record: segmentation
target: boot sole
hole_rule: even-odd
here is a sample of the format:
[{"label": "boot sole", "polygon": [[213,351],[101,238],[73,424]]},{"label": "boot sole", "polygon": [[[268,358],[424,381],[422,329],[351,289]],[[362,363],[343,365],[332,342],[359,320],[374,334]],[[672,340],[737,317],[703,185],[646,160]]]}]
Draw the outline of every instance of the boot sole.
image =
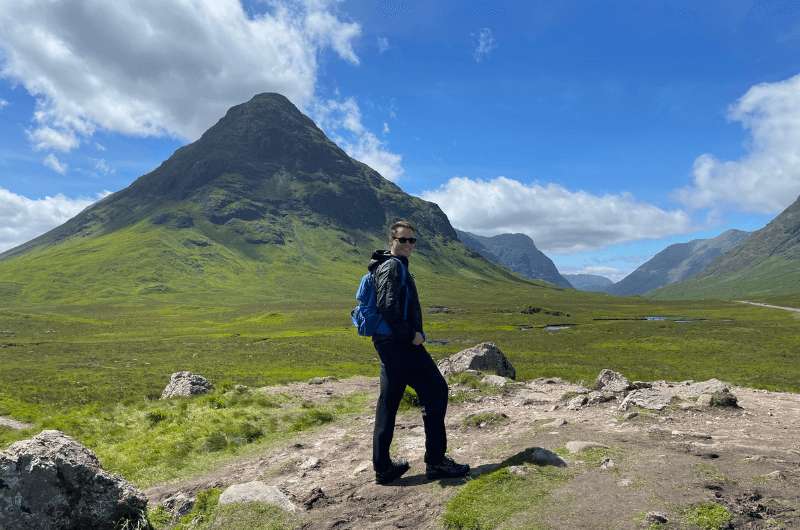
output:
[{"label": "boot sole", "polygon": [[404,474],[408,472],[410,468],[410,466],[397,474],[390,477],[384,478],[380,478],[376,477],[375,483],[381,485],[386,485],[391,483],[401,478]]}]

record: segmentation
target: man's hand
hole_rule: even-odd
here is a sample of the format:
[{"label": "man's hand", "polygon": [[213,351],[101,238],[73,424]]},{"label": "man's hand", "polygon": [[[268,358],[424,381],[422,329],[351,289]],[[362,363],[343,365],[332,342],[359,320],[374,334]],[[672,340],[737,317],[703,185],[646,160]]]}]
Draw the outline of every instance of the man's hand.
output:
[{"label": "man's hand", "polygon": [[424,338],[422,334],[418,331],[417,331],[414,338],[412,342],[413,345],[417,346],[423,344],[424,340]]}]

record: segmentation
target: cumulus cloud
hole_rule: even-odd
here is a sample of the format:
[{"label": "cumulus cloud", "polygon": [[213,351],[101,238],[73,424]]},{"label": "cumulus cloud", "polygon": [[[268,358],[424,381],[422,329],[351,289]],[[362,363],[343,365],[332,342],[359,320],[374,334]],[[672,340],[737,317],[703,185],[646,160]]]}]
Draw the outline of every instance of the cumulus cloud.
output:
[{"label": "cumulus cloud", "polygon": [[68,167],[66,164],[61,162],[54,154],[50,153],[43,160],[43,164],[54,171],[58,173],[64,175]]},{"label": "cumulus cloud", "polygon": [[454,226],[464,230],[488,236],[504,233],[524,233],[532,237],[539,248],[547,251],[565,253],[596,249],[615,243],[648,238],[656,238],[687,232],[690,228],[690,217],[681,210],[667,211],[650,204],[638,201],[628,193],[597,196],[583,191],[572,191],[555,184],[526,184],[504,177],[485,180],[455,177],[437,189],[423,192],[422,197],[438,204],[447,215]]},{"label": "cumulus cloud", "polygon": [[750,135],[747,154],[738,160],[722,161],[710,154],[702,154],[694,162],[692,184],[678,191],[677,196],[683,203],[692,208],[709,208],[717,210],[731,207],[745,211],[773,214],[780,211],[796,200],[800,191],[800,74],[789,79],[774,83],[765,83],[753,86],[729,109],[729,119],[740,122]]},{"label": "cumulus cloud", "polygon": [[115,173],[115,169],[104,159],[101,158],[99,159],[90,158],[90,160],[93,164],[95,171],[103,175],[107,175]]},{"label": "cumulus cloud", "polygon": [[10,249],[44,233],[68,220],[97,200],[107,195],[107,191],[99,194],[94,198],[70,198],[60,194],[39,199],[30,199],[0,187],[0,252]]},{"label": "cumulus cloud", "polygon": [[473,56],[476,62],[481,62],[488,57],[488,56],[496,47],[496,42],[492,30],[489,28],[481,28],[478,33],[476,38],[477,38],[476,46],[473,52]]},{"label": "cumulus cloud", "polygon": [[269,12],[249,17],[238,0],[200,0],[189,2],[163,2],[159,0],[89,0],[62,2],[0,0],[0,49],[3,60],[0,74],[23,85],[38,101],[30,138],[36,148],[66,151],[76,147],[81,138],[88,137],[98,128],[130,135],[168,135],[193,141],[220,117],[228,107],[251,98],[256,93],[270,91],[281,92],[301,107],[312,104],[316,79],[318,55],[325,49],[332,49],[339,57],[355,65],[359,62],[352,43],[360,32],[360,25],[337,17],[333,3],[322,0],[276,0],[266,3]]},{"label": "cumulus cloud", "polygon": [[[401,155],[389,151],[384,143],[374,134],[364,127],[359,106],[353,98],[348,98],[342,101],[331,99],[319,102],[312,110],[313,115],[318,124],[331,138],[335,142],[352,157],[368,165],[380,173],[383,177],[396,182],[403,175],[402,160]],[[384,123],[386,133],[388,126]]]}]

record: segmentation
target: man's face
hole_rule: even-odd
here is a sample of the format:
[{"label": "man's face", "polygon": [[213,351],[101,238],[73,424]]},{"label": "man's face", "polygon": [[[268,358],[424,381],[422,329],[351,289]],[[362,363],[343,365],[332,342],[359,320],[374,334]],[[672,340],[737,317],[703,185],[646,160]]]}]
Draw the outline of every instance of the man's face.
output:
[{"label": "man's face", "polygon": [[[409,228],[403,227],[399,227],[395,232],[395,234],[391,244],[390,251],[392,255],[409,257],[414,249],[416,244],[408,241],[408,238],[416,238],[415,232]],[[400,242],[401,239],[407,242]]]}]

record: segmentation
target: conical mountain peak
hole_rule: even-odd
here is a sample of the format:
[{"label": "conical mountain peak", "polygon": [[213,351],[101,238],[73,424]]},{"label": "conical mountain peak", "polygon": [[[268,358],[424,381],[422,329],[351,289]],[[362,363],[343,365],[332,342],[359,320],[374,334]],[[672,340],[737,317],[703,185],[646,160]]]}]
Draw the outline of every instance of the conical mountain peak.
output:
[{"label": "conical mountain peak", "polygon": [[290,238],[293,231],[291,218],[302,218],[302,223],[360,231],[366,234],[381,235],[387,223],[399,217],[408,218],[417,225],[427,240],[437,237],[445,241],[456,240],[456,234],[443,212],[436,205],[411,196],[364,164],[351,158],[289,100],[280,94],[262,93],[243,103],[230,108],[222,118],[196,141],[179,149],[155,170],[139,178],[127,188],[111,195],[50,232],[2,255],[9,257],[43,245],[50,245],[78,235],[82,237],[107,233],[144,221],[179,229],[196,226],[209,233],[222,231],[241,244],[281,244]]}]

